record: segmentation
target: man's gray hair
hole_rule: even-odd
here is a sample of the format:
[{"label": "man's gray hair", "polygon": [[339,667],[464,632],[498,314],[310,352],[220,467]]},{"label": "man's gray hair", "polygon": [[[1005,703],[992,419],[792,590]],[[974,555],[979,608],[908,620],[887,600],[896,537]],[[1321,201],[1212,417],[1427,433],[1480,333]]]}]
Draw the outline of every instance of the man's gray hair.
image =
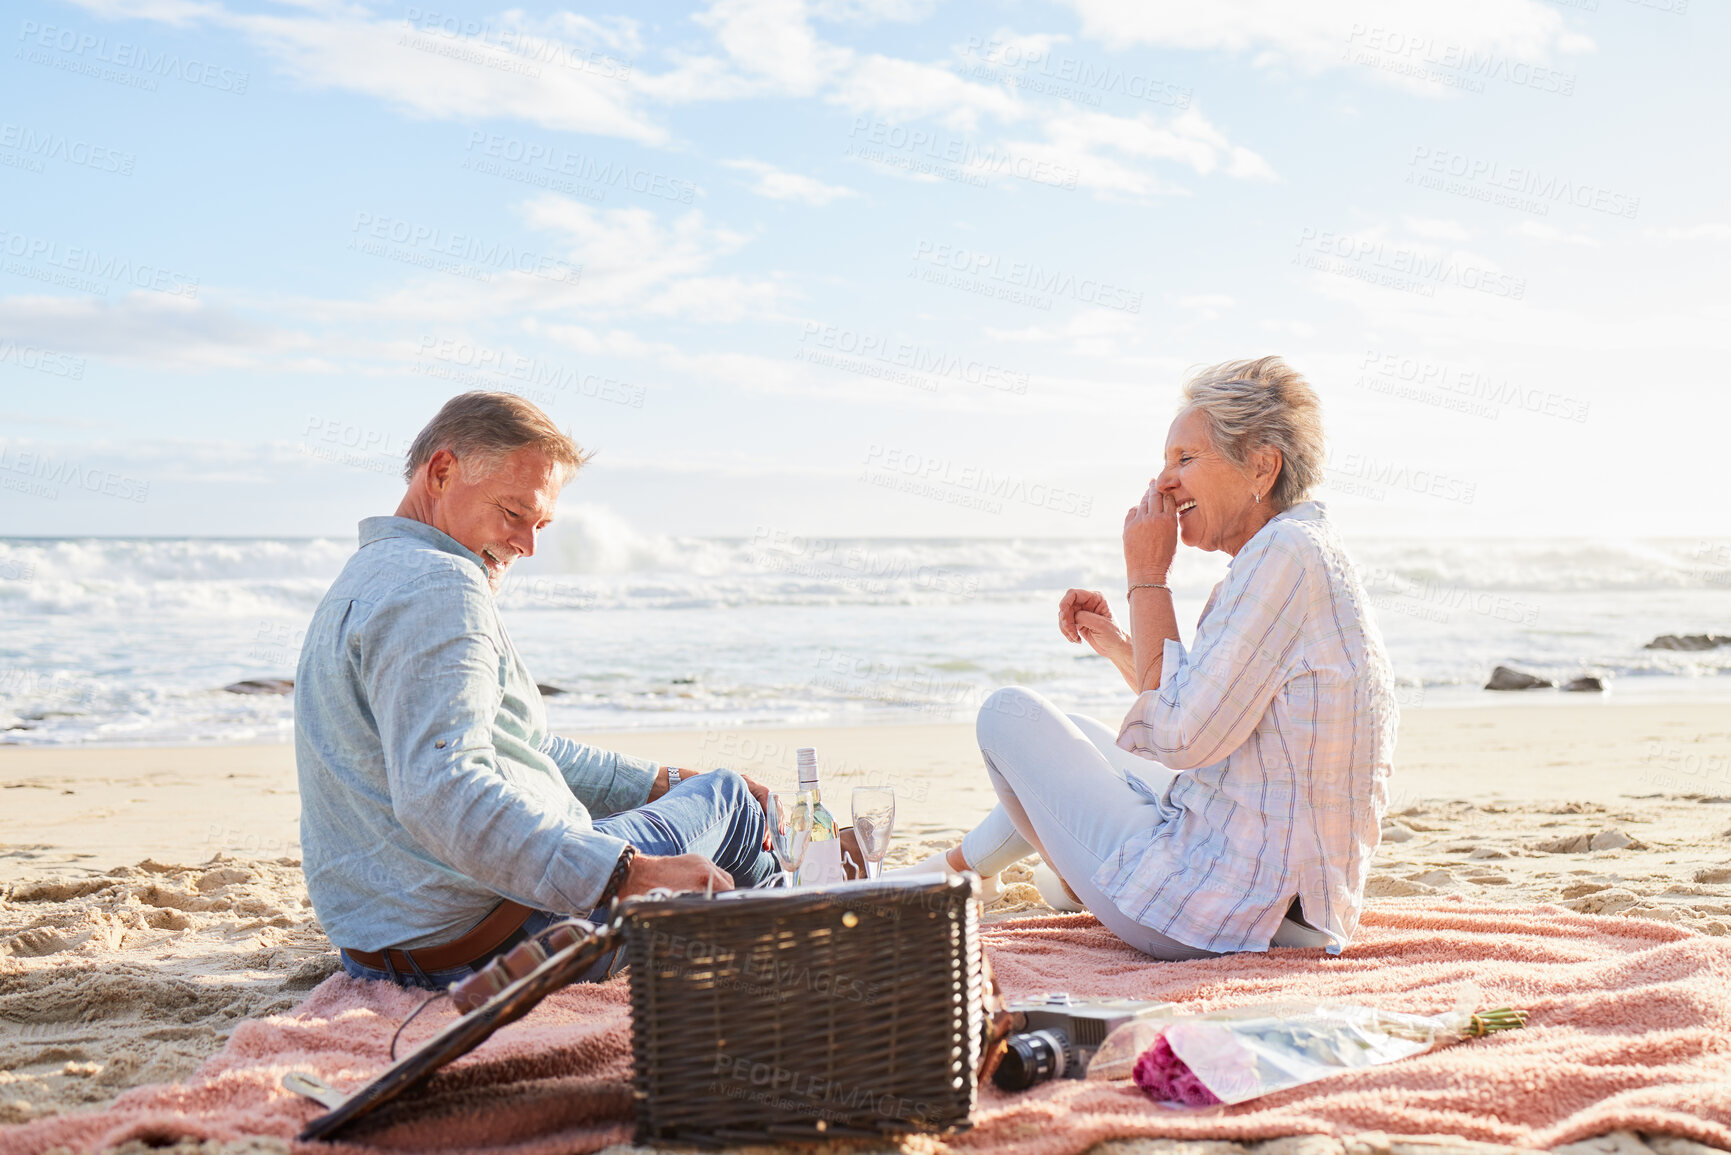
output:
[{"label": "man's gray hair", "polygon": [[410,482],[440,448],[449,450],[466,468],[491,467],[516,450],[531,447],[538,449],[563,470],[562,481],[567,481],[588,459],[588,455],[538,407],[513,393],[476,391],[452,397],[415,438],[408,451],[404,478]]},{"label": "man's gray hair", "polygon": [[1267,498],[1277,512],[1305,500],[1313,488],[1321,482],[1326,453],[1319,398],[1305,378],[1276,355],[1261,358],[1222,363],[1198,371],[1187,380],[1182,389],[1185,407],[1197,409],[1206,417],[1215,449],[1229,462],[1244,469],[1256,450],[1268,445],[1281,451],[1282,467]]}]

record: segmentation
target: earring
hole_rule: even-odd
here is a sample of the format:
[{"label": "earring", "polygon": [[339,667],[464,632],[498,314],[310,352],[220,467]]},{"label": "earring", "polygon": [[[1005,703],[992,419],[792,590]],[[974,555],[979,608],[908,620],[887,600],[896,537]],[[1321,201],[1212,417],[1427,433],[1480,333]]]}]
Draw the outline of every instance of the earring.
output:
[{"label": "earring", "polygon": [[1253,492],[1253,498],[1256,503],[1261,504],[1261,494]]}]

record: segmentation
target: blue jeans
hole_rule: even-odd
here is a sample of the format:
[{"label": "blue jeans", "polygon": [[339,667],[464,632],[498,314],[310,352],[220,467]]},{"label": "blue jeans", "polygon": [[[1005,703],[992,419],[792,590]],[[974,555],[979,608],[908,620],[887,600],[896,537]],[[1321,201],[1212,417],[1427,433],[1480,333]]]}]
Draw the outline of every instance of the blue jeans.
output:
[{"label": "blue jeans", "polygon": [[[751,888],[780,870],[773,854],[763,848],[768,819],[739,774],[729,770],[716,770],[687,777],[656,801],[594,821],[595,830],[628,840],[640,853],[657,856],[699,853],[729,874],[738,888]],[[432,971],[413,969],[409,972],[365,966],[342,951],[343,968],[352,978],[393,981],[403,986],[440,991],[474,973],[475,965]],[[496,955],[557,922],[577,916],[599,925],[607,912],[600,909],[583,913],[537,911],[494,952],[477,963],[483,965]],[[616,948],[598,961],[578,981],[602,981],[623,967],[623,952]]]}]

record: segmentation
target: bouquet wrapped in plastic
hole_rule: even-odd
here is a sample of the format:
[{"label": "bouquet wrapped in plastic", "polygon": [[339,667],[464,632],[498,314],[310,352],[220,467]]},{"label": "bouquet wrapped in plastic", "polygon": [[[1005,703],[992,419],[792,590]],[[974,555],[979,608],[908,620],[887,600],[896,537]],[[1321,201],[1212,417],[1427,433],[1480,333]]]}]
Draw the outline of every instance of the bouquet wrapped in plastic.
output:
[{"label": "bouquet wrapped in plastic", "polygon": [[1105,1040],[1089,1069],[1089,1078],[1131,1078],[1153,1100],[1175,1106],[1201,1107],[1240,1103],[1345,1071],[1389,1063],[1488,1033],[1525,1026],[1526,1012],[1505,1008],[1475,1012],[1461,1010],[1435,1015],[1406,1014],[1353,1005],[1276,1003],[1242,1007],[1200,1015],[1147,1019],[1125,1025]]}]

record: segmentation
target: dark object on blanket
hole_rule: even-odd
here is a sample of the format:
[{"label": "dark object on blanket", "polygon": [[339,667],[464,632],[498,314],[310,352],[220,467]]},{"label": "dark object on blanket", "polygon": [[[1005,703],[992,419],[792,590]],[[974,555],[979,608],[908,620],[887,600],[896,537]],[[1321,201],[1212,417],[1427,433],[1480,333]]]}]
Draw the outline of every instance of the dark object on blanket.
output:
[{"label": "dark object on blanket", "polygon": [[967,1128],[994,1022],[991,984],[978,934],[972,875],[932,876],[909,882],[882,880],[813,891],[737,891],[710,901],[694,894],[629,905],[626,916],[639,1143],[678,1141],[708,1145],[883,1137],[900,1132],[953,1132]]},{"label": "dark object on blanket", "polygon": [[1031,1000],[1009,1004],[1006,1008],[1017,1028],[1007,1039],[1007,1049],[993,1076],[994,1084],[1003,1091],[1022,1091],[1053,1078],[1084,1079],[1094,1055],[1112,1031],[1139,1018],[1172,1010],[1172,1003],[1119,999],[1078,999],[1066,993],[1050,993]]}]

